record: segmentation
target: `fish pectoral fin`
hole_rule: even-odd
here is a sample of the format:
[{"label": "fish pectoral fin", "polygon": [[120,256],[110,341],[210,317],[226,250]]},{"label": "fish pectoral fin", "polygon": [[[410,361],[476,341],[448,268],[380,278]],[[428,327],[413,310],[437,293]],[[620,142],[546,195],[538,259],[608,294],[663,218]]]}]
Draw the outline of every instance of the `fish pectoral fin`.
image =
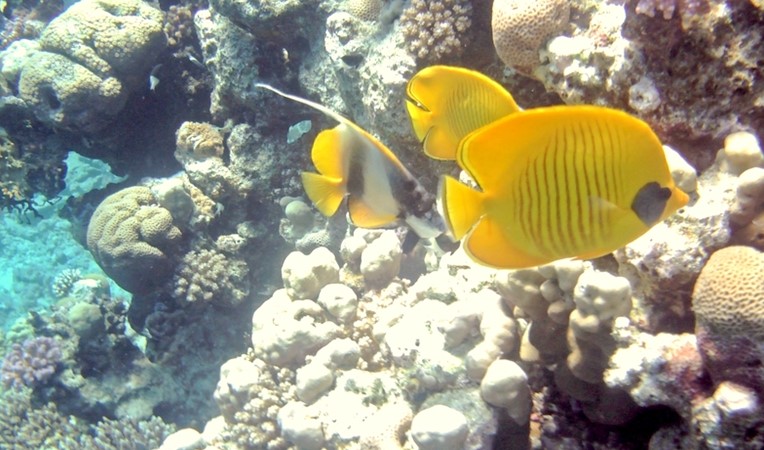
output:
[{"label": "fish pectoral fin", "polygon": [[393,214],[380,214],[369,205],[361,199],[351,196],[348,200],[348,209],[351,221],[355,225],[362,228],[380,228],[392,224],[397,220],[397,216]]},{"label": "fish pectoral fin", "polygon": [[322,214],[328,217],[334,215],[339,208],[346,194],[344,185],[341,179],[310,172],[303,172],[301,175],[304,188],[308,197]]},{"label": "fish pectoral fin", "polygon": [[445,176],[441,179],[439,188],[441,203],[443,210],[443,216],[455,240],[459,240],[467,234],[480,219],[484,215],[483,197],[482,193],[460,182],[454,178],[449,176]]},{"label": "fish pectoral fin", "polygon": [[549,262],[549,259],[544,259],[528,254],[513,243],[504,229],[492,218],[484,216],[470,232],[463,242],[464,249],[468,255],[482,264],[503,269],[513,269],[537,266]]}]

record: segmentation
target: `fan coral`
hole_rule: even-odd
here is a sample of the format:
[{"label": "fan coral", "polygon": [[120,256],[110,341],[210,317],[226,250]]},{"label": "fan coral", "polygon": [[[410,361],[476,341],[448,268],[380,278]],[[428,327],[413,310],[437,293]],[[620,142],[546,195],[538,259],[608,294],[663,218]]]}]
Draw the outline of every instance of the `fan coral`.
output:
[{"label": "fan coral", "polygon": [[30,386],[44,382],[53,376],[62,357],[61,347],[52,337],[36,337],[27,340],[20,344],[14,344],[9,352],[5,357],[0,373],[0,377],[6,388],[11,387],[18,389],[25,386]]}]

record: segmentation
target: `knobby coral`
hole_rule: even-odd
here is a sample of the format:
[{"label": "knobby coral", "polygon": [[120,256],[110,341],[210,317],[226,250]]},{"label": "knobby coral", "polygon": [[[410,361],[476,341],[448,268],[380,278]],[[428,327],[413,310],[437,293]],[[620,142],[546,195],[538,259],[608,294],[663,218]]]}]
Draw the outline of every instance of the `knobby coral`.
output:
[{"label": "knobby coral", "polygon": [[52,337],[36,337],[27,340],[20,344],[14,344],[9,352],[5,357],[0,373],[0,377],[6,388],[12,387],[17,389],[26,386],[32,386],[38,383],[42,383],[51,378],[55,373],[58,363],[61,362],[62,354],[60,346]]},{"label": "knobby coral", "polygon": [[471,24],[472,6],[468,0],[437,0],[433,1],[419,0],[412,0],[410,6],[403,11],[400,20],[400,26],[409,52],[419,60],[433,62],[449,56],[459,56],[465,47],[466,41],[466,33]]}]

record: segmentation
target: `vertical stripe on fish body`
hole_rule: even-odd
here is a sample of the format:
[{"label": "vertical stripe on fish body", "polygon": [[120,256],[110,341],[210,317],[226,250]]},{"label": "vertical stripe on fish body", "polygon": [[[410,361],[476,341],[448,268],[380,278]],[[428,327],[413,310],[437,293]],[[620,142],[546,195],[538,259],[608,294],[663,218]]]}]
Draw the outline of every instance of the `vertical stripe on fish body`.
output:
[{"label": "vertical stripe on fish body", "polygon": [[406,93],[406,106],[415,134],[422,143],[425,153],[432,158],[454,160],[460,141],[471,132],[506,116],[521,110],[512,97],[500,84],[478,72],[458,67],[435,65],[421,70],[408,82]]},{"label": "vertical stripe on fish body", "polygon": [[376,138],[348,119],[324,106],[309,100],[282,92],[268,85],[258,83],[257,86],[317,110],[339,122],[338,126],[318,133],[311,150],[311,158],[318,173],[302,172],[302,182],[307,195],[321,213],[327,216],[334,215],[346,199],[351,222],[357,226],[365,228],[378,228],[397,224],[402,219],[421,237],[435,237],[443,232],[442,222],[433,209],[434,199],[400,161],[393,152]]},{"label": "vertical stripe on fish body", "polygon": [[635,239],[688,202],[688,196],[676,187],[671,177],[660,142],[647,124],[625,113],[612,109],[590,106],[559,106],[529,110],[508,116],[475,131],[462,140],[457,151],[457,162],[477,183],[482,191],[474,190],[447,176],[440,187],[447,224],[457,239],[464,238],[464,248],[475,260],[494,267],[511,268],[529,267],[571,257],[586,259],[607,254]]}]

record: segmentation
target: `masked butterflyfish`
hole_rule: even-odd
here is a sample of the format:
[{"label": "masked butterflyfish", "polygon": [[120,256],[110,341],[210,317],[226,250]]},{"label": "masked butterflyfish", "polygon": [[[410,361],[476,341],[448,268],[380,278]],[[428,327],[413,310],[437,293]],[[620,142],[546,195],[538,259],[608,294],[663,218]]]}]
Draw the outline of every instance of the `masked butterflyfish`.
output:
[{"label": "masked butterflyfish", "polygon": [[469,133],[494,121],[521,110],[512,97],[501,85],[479,72],[452,66],[430,66],[418,72],[407,84],[406,97],[406,105],[414,133],[423,144],[424,152],[432,158],[454,160],[459,143]]},{"label": "masked butterflyfish", "polygon": [[440,193],[445,219],[454,237],[462,240],[463,248],[474,260],[498,268],[521,268],[539,265],[565,258],[589,259],[609,253],[629,243],[687,203],[689,197],[676,186],[670,174],[660,141],[646,123],[621,111],[596,106],[555,106],[528,110],[507,116],[469,134],[461,141],[457,150],[457,162],[474,180],[481,190],[476,190],[450,177],[441,180]]},{"label": "masked butterflyfish", "polygon": [[313,143],[311,157],[318,173],[302,172],[302,182],[307,195],[321,213],[327,216],[333,216],[346,198],[350,220],[354,225],[364,228],[377,228],[394,225],[402,218],[421,238],[432,238],[444,232],[444,225],[434,206],[435,197],[427,191],[391,151],[376,138],[348,119],[324,106],[306,99],[284,93],[264,83],[257,86],[320,111],[340,123],[336,127],[320,132]]}]

